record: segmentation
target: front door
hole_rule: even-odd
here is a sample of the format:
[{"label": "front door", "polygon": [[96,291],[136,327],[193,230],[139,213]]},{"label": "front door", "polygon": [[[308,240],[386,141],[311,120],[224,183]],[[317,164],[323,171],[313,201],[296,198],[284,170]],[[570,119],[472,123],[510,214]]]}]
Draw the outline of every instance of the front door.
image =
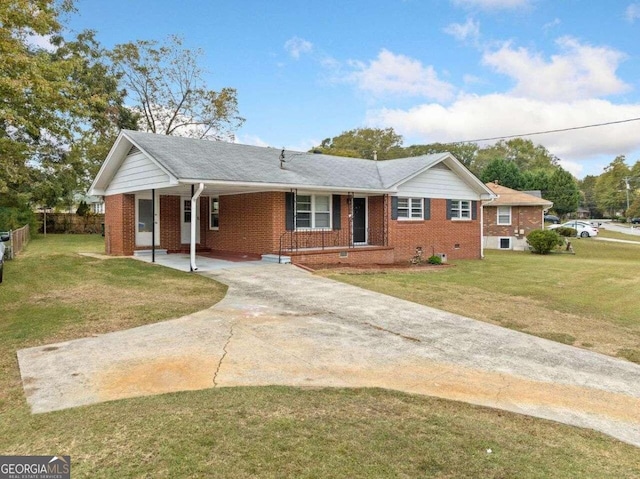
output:
[{"label": "front door", "polygon": [[[191,232],[191,223],[193,216],[191,209],[191,197],[181,197],[181,244],[190,244]],[[195,219],[196,223],[196,243],[200,243],[200,224],[199,211],[196,211]],[[199,205],[199,197],[196,204]]]},{"label": "front door", "polygon": [[367,198],[353,198],[353,244],[367,244]]},{"label": "front door", "polygon": [[157,195],[155,201],[155,219],[153,213],[153,201],[150,194],[140,194],[135,196],[135,213],[136,229],[135,240],[136,246],[152,246],[152,229],[155,224],[155,243],[157,247],[160,243],[159,222],[159,203]]}]

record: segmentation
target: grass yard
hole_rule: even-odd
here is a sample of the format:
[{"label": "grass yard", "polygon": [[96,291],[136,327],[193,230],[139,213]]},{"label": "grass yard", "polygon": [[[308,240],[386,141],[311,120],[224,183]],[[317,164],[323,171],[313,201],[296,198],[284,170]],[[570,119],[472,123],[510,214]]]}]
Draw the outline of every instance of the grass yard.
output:
[{"label": "grass yard", "polygon": [[383,271],[327,270],[318,273],[338,280],[491,323],[640,363],[640,245],[626,244],[575,238],[573,244],[576,254],[555,254],[543,256],[522,252],[488,250],[484,261],[458,261],[452,266],[439,269],[423,269]]},{"label": "grass yard", "polygon": [[[5,282],[0,287],[0,454],[71,454],[73,477],[110,478],[147,477],[189,478],[310,477],[334,478],[355,477],[520,478],[570,477],[593,478],[640,478],[640,450],[595,432],[467,404],[374,389],[300,389],[277,387],[211,389],[123,400],[32,416],[24,400],[15,353],[16,349],[145,324],[178,316],[209,307],[222,297],[226,288],[209,279],[127,259],[101,259],[79,256],[77,252],[101,252],[101,237],[51,236],[33,241],[19,258],[6,264]],[[497,270],[502,255],[491,255],[487,262],[474,262]],[[423,275],[444,278],[449,271],[458,275],[467,267],[465,263],[441,273]],[[477,279],[480,273],[468,270]]]}]

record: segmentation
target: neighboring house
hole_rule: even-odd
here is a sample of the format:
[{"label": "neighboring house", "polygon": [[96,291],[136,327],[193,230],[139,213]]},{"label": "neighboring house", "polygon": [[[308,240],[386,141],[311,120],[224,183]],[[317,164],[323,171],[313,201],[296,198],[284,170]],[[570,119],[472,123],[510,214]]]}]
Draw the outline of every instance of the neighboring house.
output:
[{"label": "neighboring house", "polygon": [[95,214],[105,214],[105,207],[103,198],[98,196],[90,196],[87,201],[87,203],[90,207],[92,212]]},{"label": "neighboring house", "polygon": [[542,199],[537,192],[523,192],[511,189],[492,182],[485,185],[498,197],[488,202],[483,204],[484,216],[484,245],[486,249],[526,250],[526,237],[532,230],[543,229],[544,224],[543,215],[553,206],[552,202]]},{"label": "neighboring house", "polygon": [[421,247],[425,258],[434,253],[452,258],[480,258],[482,254],[482,230],[480,202],[493,198],[492,192],[449,153],[385,161],[377,161],[284,151],[277,149],[159,135],[133,131],[122,131],[91,186],[90,195],[105,196],[105,237],[107,254],[131,256],[136,250],[158,248],[173,252],[191,252],[192,266],[196,251],[253,255],[272,254],[289,256],[294,263],[388,263],[409,261]]}]

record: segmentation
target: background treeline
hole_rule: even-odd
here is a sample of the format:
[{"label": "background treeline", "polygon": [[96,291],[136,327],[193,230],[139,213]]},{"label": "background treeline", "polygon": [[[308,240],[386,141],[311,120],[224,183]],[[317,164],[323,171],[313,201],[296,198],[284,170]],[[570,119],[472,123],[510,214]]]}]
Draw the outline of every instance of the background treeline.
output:
[{"label": "background treeline", "polygon": [[[629,217],[640,217],[640,160],[629,166],[624,155],[616,157],[599,176],[587,176],[579,181],[560,166],[560,159],[541,145],[536,145],[530,140],[519,138],[499,141],[495,144],[482,147],[474,143],[436,143],[421,145],[403,146],[403,138],[392,129],[363,128],[346,131],[335,137],[326,139],[311,151],[325,154],[372,159],[376,156],[380,160],[391,159],[435,153],[450,152],[485,183],[497,180],[501,185],[518,190],[540,190],[544,198],[554,202],[553,211],[562,216],[577,212],[580,207],[592,217],[625,215]],[[629,198],[629,208],[627,208],[627,193]]]}]

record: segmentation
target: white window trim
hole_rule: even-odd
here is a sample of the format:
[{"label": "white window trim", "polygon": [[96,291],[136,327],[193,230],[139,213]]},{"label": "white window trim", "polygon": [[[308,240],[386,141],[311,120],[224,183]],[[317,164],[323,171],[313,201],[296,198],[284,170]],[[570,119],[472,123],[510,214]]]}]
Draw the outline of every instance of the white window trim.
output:
[{"label": "white window trim", "polygon": [[[333,203],[331,194],[300,192],[296,194],[295,203],[295,231],[330,231],[333,227]],[[299,210],[297,209],[298,196],[309,196],[311,199],[310,211],[303,211],[306,213],[310,213],[311,225],[310,227],[300,227],[297,223]],[[315,227],[316,213],[328,213],[329,215],[329,226]],[[316,197],[320,197],[328,197],[328,211],[316,211]]]},{"label": "white window trim", "polygon": [[[503,250],[511,250],[513,246],[512,243],[512,238],[510,237],[498,237],[498,249]],[[502,240],[508,240],[509,244],[508,248],[502,248],[501,245]]]},{"label": "white window trim", "polygon": [[213,213],[213,204],[214,200],[218,200],[218,213],[217,211],[218,219],[218,225],[219,225],[220,217],[220,200],[219,196],[213,196],[209,198],[209,229],[214,231],[218,231],[219,230],[219,226],[214,226],[213,225],[212,217]]},{"label": "white window trim", "polygon": [[[497,225],[506,226],[510,226],[512,223],[512,210],[511,206],[497,206],[497,216],[496,223]],[[500,221],[500,217],[506,215],[503,213],[501,216],[500,210],[502,208],[508,208],[508,218],[509,216],[508,222],[505,223]]]},{"label": "white window trim", "polygon": [[[424,221],[424,199],[416,197],[398,197],[398,214],[397,219],[400,221]],[[418,202],[420,213],[419,217],[411,217],[411,211],[415,208],[413,204],[414,202]],[[407,208],[401,208],[399,205],[401,199],[405,199],[409,202]],[[407,211],[409,216],[407,217],[400,216],[400,210]]]},{"label": "white window trim", "polygon": [[[473,200],[451,200],[451,221],[471,221],[473,218],[473,214],[472,210],[473,206]],[[468,207],[469,217],[462,217],[462,212],[468,210],[462,208],[462,203],[464,202],[468,203]],[[459,213],[459,216],[453,216],[453,209],[457,209]],[[457,203],[457,207],[453,207],[455,203]]]}]

